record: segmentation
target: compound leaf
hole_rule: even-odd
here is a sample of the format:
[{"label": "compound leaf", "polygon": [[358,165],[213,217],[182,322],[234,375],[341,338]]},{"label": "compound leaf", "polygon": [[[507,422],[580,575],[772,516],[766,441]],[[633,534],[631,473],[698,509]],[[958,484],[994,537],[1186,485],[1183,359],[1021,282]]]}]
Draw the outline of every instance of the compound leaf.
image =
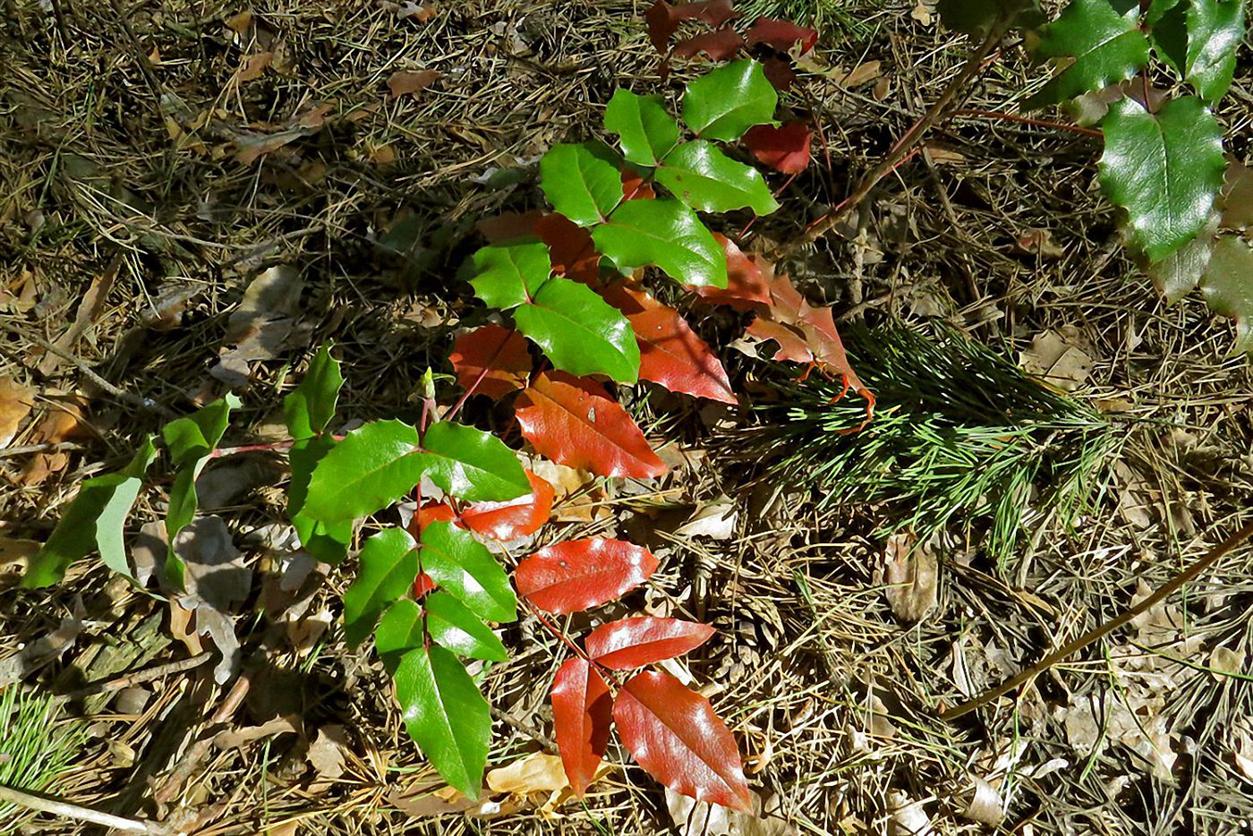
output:
[{"label": "compound leaf", "polygon": [[655,778],[676,792],[706,802],[741,810],[749,810],[751,798],[734,738],[706,699],[687,688],[672,675],[659,671],[644,671],[631,678],[620,690],[614,704],[613,713],[622,741],[640,765]]},{"label": "compound leaf", "polygon": [[543,455],[560,464],[590,470],[598,475],[648,478],[662,475],[668,468],[652,450],[643,434],[628,413],[594,384],[558,373],[544,373],[519,396],[515,413],[523,436]]},{"label": "compound leaf", "polygon": [[702,223],[694,211],[677,200],[629,200],[615,211],[608,222],[594,229],[593,237],[597,247],[621,272],[628,273],[647,265],[655,265],[672,278],[683,284],[725,286],[727,280],[725,259],[711,233]]},{"label": "compound leaf", "polygon": [[1220,126],[1198,98],[1184,97],[1170,101],[1155,115],[1128,98],[1114,103],[1104,121],[1105,150],[1100,162],[1100,182],[1110,201],[1127,211],[1130,243],[1146,254],[1150,262],[1158,262],[1191,241],[1207,225],[1222,183],[1225,164]]},{"label": "compound leaf", "polygon": [[414,539],[403,529],[391,528],[374,535],[366,541],[359,555],[358,574],[343,595],[345,636],[350,645],[357,645],[371,633],[378,618],[391,603],[399,599],[408,592],[418,574],[418,556]]},{"label": "compound leaf", "polygon": [[709,212],[727,212],[742,208],[749,208],[759,215],[769,214],[777,209],[778,205],[760,173],[756,169],[729,158],[711,143],[703,140],[696,140],[680,145],[668,154],[655,173],[656,179],[684,203],[697,210]]},{"label": "compound leaf", "polygon": [[682,103],[683,117],[689,128],[701,138],[728,141],[737,140],[749,127],[772,122],[777,102],[777,93],[766,77],[760,62],[745,59],[733,62],[696,79],[688,84]]},{"label": "compound leaf", "polygon": [[1236,63],[1236,54],[1245,32],[1243,0],[1188,0],[1186,18],[1187,43],[1184,76],[1206,103],[1213,104],[1225,95],[1233,79]]},{"label": "compound leaf", "polygon": [[625,541],[594,538],[563,542],[543,548],[521,561],[513,573],[520,594],[536,607],[547,612],[560,615],[581,611],[615,600],[636,587],[653,574],[658,565],[657,559],[645,548]]},{"label": "compound leaf", "polygon": [[497,437],[476,428],[450,422],[441,421],[430,426],[421,442],[427,454],[425,472],[436,485],[452,496],[469,501],[498,501],[514,499],[530,492],[530,484],[516,455]]},{"label": "compound leaf", "polygon": [[605,220],[622,199],[620,162],[609,148],[598,142],[554,145],[540,160],[541,188],[555,210],[580,226],[592,226]]},{"label": "compound leaf", "polygon": [[556,368],[578,375],[603,374],[619,382],[634,383],[638,377],[640,355],[630,326],[625,317],[587,286],[564,278],[553,278],[535,295],[533,302],[517,309],[513,315],[520,331],[538,345]]},{"label": "compound leaf", "polygon": [[491,729],[490,707],[459,660],[450,651],[438,646],[412,649],[404,655],[395,672],[396,692],[408,733],[447,782],[471,799],[479,796],[489,745]]},{"label": "compound leaf", "polygon": [[1074,61],[1056,75],[1025,103],[1025,107],[1034,108],[1056,103],[1124,81],[1148,63],[1150,44],[1138,25],[1138,5],[1127,2],[1125,11],[1118,11],[1109,0],[1072,0],[1059,17],[1041,30],[1040,40],[1035,53],[1040,58],[1073,57]]},{"label": "compound leaf", "polygon": [[672,150],[679,140],[679,128],[658,96],[641,96],[620,87],[614,93],[608,104],[604,119],[605,130],[618,136],[625,159],[635,164],[653,167]]}]

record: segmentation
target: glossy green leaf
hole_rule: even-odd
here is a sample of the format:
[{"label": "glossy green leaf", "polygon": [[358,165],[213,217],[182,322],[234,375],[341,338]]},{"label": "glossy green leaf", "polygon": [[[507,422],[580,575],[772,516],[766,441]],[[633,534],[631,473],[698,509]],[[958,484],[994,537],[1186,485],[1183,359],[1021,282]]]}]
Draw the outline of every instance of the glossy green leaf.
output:
[{"label": "glossy green leaf", "polygon": [[284,398],[283,407],[286,424],[293,439],[300,440],[322,433],[333,418],[337,407],[339,393],[344,381],[339,361],[330,355],[330,345],[323,345],[311,360],[308,370],[299,386]]},{"label": "glossy green leaf", "polygon": [[448,494],[467,501],[505,501],[529,494],[531,490],[530,483],[514,452],[495,436],[472,427],[450,422],[438,422],[430,426],[422,440],[423,447],[429,455],[426,473],[435,484]]},{"label": "glossy green leaf", "polygon": [[31,560],[22,582],[26,588],[45,587],[60,581],[71,564],[94,550],[99,550],[104,563],[114,571],[134,579],[127,561],[123,537],[124,523],[142,486],[142,479],[156,452],[151,436],[147,437],[128,465],[121,471],[84,480],[77,494],[49,538]]},{"label": "glossy green leaf", "polygon": [[438,646],[413,649],[404,655],[395,673],[396,696],[401,707],[407,731],[433,765],[448,783],[474,800],[479,796],[489,746],[491,727],[490,708],[461,663],[450,651]]},{"label": "glossy green leaf", "polygon": [[408,592],[417,576],[419,564],[415,541],[406,530],[398,528],[391,528],[374,535],[366,541],[358,557],[359,563],[357,575],[343,595],[345,636],[350,645],[357,645],[371,633],[378,618],[388,606]]},{"label": "glossy green leaf", "polygon": [[1124,81],[1148,63],[1150,44],[1138,24],[1138,4],[1130,3],[1125,11],[1116,9],[1109,0],[1073,0],[1057,19],[1042,29],[1035,54],[1039,58],[1074,58],[1073,62],[1063,69],[1025,103],[1025,107],[1034,108],[1056,103]]},{"label": "glossy green leaf", "polygon": [[641,96],[620,87],[614,93],[605,111],[604,124],[606,131],[617,135],[625,158],[630,162],[649,167],[654,166],[670,152],[679,141],[679,127],[658,96]]},{"label": "glossy green leaf", "polygon": [[592,230],[596,248],[624,274],[643,266],[655,265],[681,284],[706,285],[725,288],[727,281],[727,264],[724,252],[693,210],[675,199],[629,200],[613,213],[609,222]]},{"label": "glossy green leaf", "polygon": [[1253,359],[1253,249],[1243,240],[1235,236],[1223,236],[1216,244],[1201,284],[1202,293],[1210,307],[1217,313],[1234,319],[1236,324],[1236,341],[1232,351],[1248,352]]},{"label": "glossy green leaf", "polygon": [[748,207],[760,216],[777,210],[778,205],[763,177],[756,169],[728,157],[711,143],[703,140],[696,140],[679,146],[667,156],[664,162],[656,171],[656,180],[688,206],[705,212],[726,212]]},{"label": "glossy green leaf", "polygon": [[637,380],[640,361],[638,344],[629,322],[622,313],[604,301],[602,297],[584,285],[562,278],[554,278],[536,295],[534,303],[518,308],[513,315],[519,330],[539,346],[555,367],[578,376],[604,374],[619,382],[633,383]]},{"label": "glossy green leaf", "polygon": [[195,483],[207,461],[209,455],[216,447],[228,427],[230,412],[242,404],[234,394],[229,394],[207,405],[191,415],[171,421],[162,428],[162,435],[170,454],[172,464],[177,470],[170,492],[165,524],[168,543],[166,574],[169,581],[176,589],[183,586],[183,564],[174,551],[176,535],[194,519],[198,506],[198,500]]},{"label": "glossy green leaf", "polygon": [[468,532],[446,521],[428,523],[421,536],[422,543],[421,562],[423,571],[444,590],[452,594],[472,611],[482,618],[499,623],[515,621],[516,617],[516,596],[507,576],[492,554]]},{"label": "glossy green leaf", "polygon": [[386,611],[375,629],[375,649],[388,672],[393,674],[406,651],[424,646],[425,640],[421,605],[411,599],[402,599],[393,603]]},{"label": "glossy green leaf", "polygon": [[1155,116],[1130,98],[1113,103],[1103,123],[1105,150],[1100,162],[1100,182],[1109,199],[1128,213],[1128,240],[1152,262],[1160,261],[1192,240],[1206,226],[1222,183],[1225,166],[1219,125],[1198,98],[1188,97],[1171,100]]},{"label": "glossy green leaf", "polygon": [[303,549],[320,561],[332,564],[339,563],[345,556],[353,533],[353,520],[349,519],[332,523],[326,523],[307,514],[303,509],[311,476],[318,463],[337,443],[329,435],[298,440],[289,451],[289,463],[291,474],[287,492],[287,510],[289,518],[298,535]]},{"label": "glossy green leaf", "polygon": [[736,140],[752,126],[772,122],[777,104],[777,93],[766,77],[761,64],[755,60],[737,60],[714,70],[688,84],[682,103],[683,117],[689,128],[701,138],[728,141]]},{"label": "glossy green leaf", "polygon": [[496,635],[468,608],[447,592],[439,591],[430,594],[424,599],[427,621],[427,629],[434,641],[461,656],[492,661],[506,661],[508,657],[507,651]]},{"label": "glossy green leaf", "polygon": [[1236,66],[1236,54],[1245,33],[1243,0],[1188,0],[1186,16],[1187,44],[1184,76],[1206,103],[1213,104],[1224,96],[1231,84]]},{"label": "glossy green leaf", "polygon": [[318,462],[310,480],[303,511],[314,519],[332,523],[364,517],[395,502],[419,482],[430,462],[428,456],[418,452],[418,432],[411,426],[396,420],[369,423],[351,432]]},{"label": "glossy green leaf", "polygon": [[1152,49],[1158,58],[1172,68],[1180,77],[1184,75],[1187,59],[1187,17],[1188,3],[1172,0],[1172,2],[1154,2],[1144,18],[1151,24],[1149,31],[1149,38]]},{"label": "glossy green leaf", "polygon": [[548,247],[539,241],[512,245],[494,245],[483,247],[474,254],[473,263],[475,274],[471,281],[476,296],[489,306],[504,310],[526,303],[533,294],[548,281],[552,270]]},{"label": "glossy green leaf", "polygon": [[995,25],[1004,30],[1015,27],[1037,27],[1043,20],[1038,3],[1034,0],[939,0],[937,8],[944,26],[971,35],[984,35]]},{"label": "glossy green leaf", "polygon": [[621,171],[620,161],[609,148],[597,141],[578,144],[560,144],[552,147],[540,161],[541,188],[556,211],[580,226],[591,226],[603,221],[622,200]]}]

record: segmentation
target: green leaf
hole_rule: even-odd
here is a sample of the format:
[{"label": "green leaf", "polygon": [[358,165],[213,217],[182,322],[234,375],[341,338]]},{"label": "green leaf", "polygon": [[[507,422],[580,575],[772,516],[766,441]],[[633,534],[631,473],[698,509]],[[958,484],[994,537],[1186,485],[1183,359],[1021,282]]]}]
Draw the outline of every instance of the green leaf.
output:
[{"label": "green leaf", "polygon": [[1236,340],[1232,351],[1245,351],[1253,359],[1253,251],[1247,243],[1235,236],[1223,236],[1216,244],[1206,272],[1201,282],[1202,293],[1210,308],[1221,315],[1236,319]]},{"label": "green leaf", "polygon": [[617,135],[625,158],[630,162],[649,167],[654,166],[672,150],[679,140],[679,126],[667,111],[659,96],[641,96],[620,87],[614,93],[605,111],[604,124],[606,131]]},{"label": "green leaf", "polygon": [[724,252],[693,210],[676,200],[630,200],[617,209],[607,223],[592,230],[596,248],[622,272],[627,273],[646,265],[655,265],[681,284],[706,285],[723,288],[727,282],[727,266]]},{"label": "green leaf", "polygon": [[472,611],[482,618],[499,623],[516,621],[516,596],[504,571],[489,551],[466,531],[443,521],[431,523],[423,530],[421,560],[423,571],[443,589],[456,597]]},{"label": "green leaf", "polygon": [[526,303],[548,280],[552,270],[548,247],[539,242],[520,244],[486,246],[477,251],[472,258],[476,276],[471,280],[476,296],[489,306],[504,310]]},{"label": "green leaf", "polygon": [[1188,3],[1175,0],[1171,3],[1153,3],[1145,19],[1152,24],[1149,33],[1149,37],[1152,48],[1158,58],[1169,66],[1180,76],[1184,75],[1187,59],[1187,15]]},{"label": "green leaf", "polygon": [[289,463],[291,474],[287,492],[288,502],[287,509],[289,518],[299,537],[303,549],[320,561],[336,565],[346,556],[347,546],[351,541],[354,521],[350,519],[333,523],[326,523],[311,516],[303,511],[311,476],[317,464],[337,443],[329,435],[297,441],[289,451]]},{"label": "green leaf", "polygon": [[1050,80],[1043,88],[1025,102],[1024,107],[1034,108],[1056,103],[1123,81],[1148,63],[1150,44],[1138,25],[1138,6],[1132,2],[1126,11],[1121,13],[1112,6],[1110,0],[1072,0],[1059,17],[1043,29],[1034,55],[1039,58],[1073,57],[1074,61]]},{"label": "green leaf", "polygon": [[593,291],[584,285],[562,278],[554,278],[536,295],[534,303],[520,307],[514,313],[515,322],[522,333],[539,345],[555,367],[577,376],[604,374],[619,382],[632,383],[637,381],[640,359],[638,343],[628,320]]},{"label": "green leaf", "polygon": [[556,211],[580,226],[592,226],[603,221],[623,197],[620,162],[608,147],[597,141],[578,144],[560,144],[552,147],[540,161],[541,188]]},{"label": "green leaf", "polygon": [[656,179],[685,204],[698,210],[709,212],[726,212],[748,207],[761,216],[777,210],[778,206],[761,174],[754,168],[729,158],[711,143],[702,139],[682,144],[669,154],[656,172]]},{"label": "green leaf", "polygon": [[472,800],[479,796],[489,746],[491,727],[490,708],[461,663],[450,651],[437,646],[413,649],[405,654],[395,673],[396,692],[408,733],[444,779]]},{"label": "green leaf", "polygon": [[283,407],[286,424],[293,439],[299,440],[306,439],[323,432],[334,416],[336,410],[339,392],[344,382],[339,361],[330,355],[330,345],[323,345],[312,360],[301,384],[284,398]]},{"label": "green leaf", "polygon": [[1189,0],[1187,7],[1187,46],[1184,73],[1187,80],[1206,103],[1213,104],[1224,96],[1231,84],[1236,66],[1236,54],[1245,32],[1243,0]]},{"label": "green leaf", "polygon": [[157,452],[149,435],[126,467],[121,471],[85,480],[71,504],[46,542],[32,559],[22,581],[26,588],[46,587],[60,581],[70,565],[95,549],[99,550],[103,561],[110,569],[133,579],[133,575],[127,562],[123,538],[124,523],[142,485],[142,478]]},{"label": "green leaf", "polygon": [[682,105],[684,120],[692,131],[702,138],[729,141],[738,140],[751,126],[773,122],[777,101],[777,93],[765,76],[762,65],[755,60],[737,60],[715,70],[691,82],[687,86]]},{"label": "green leaf", "polygon": [[421,443],[428,454],[427,474],[433,482],[448,494],[467,501],[505,501],[529,494],[532,490],[529,481],[514,452],[495,436],[472,427],[450,422],[436,422],[427,431]]},{"label": "green leaf", "polygon": [[1152,262],[1160,261],[1189,242],[1206,226],[1222,183],[1225,164],[1220,126],[1198,98],[1188,97],[1171,100],[1154,116],[1136,102],[1126,98],[1114,103],[1102,124],[1105,138],[1105,150],[1100,161],[1100,183],[1109,199],[1128,213],[1128,240]]},{"label": "green leaf", "polygon": [[392,604],[379,622],[375,630],[375,648],[389,673],[394,674],[403,654],[410,649],[422,647],[425,643],[421,606],[411,599],[401,599]]},{"label": "green leaf", "polygon": [[371,632],[379,616],[391,603],[404,596],[411,588],[417,576],[419,564],[415,540],[404,529],[391,528],[374,535],[366,541],[359,555],[358,574],[343,595],[345,636],[350,645],[356,646]]},{"label": "green leaf", "polygon": [[970,35],[983,35],[996,25],[1000,25],[1007,29],[1017,27],[1029,28],[1037,26],[1044,21],[1036,0],[939,0],[937,8],[943,23],[948,28]]},{"label": "green leaf", "polygon": [[195,483],[207,461],[207,457],[217,446],[229,424],[230,412],[241,405],[240,400],[231,393],[209,404],[189,416],[171,421],[162,428],[162,435],[170,454],[172,463],[178,470],[171,488],[165,523],[168,543],[168,550],[165,570],[169,581],[176,589],[183,586],[183,563],[174,550],[175,537],[194,519],[198,506]]},{"label": "green leaf", "polygon": [[507,651],[496,635],[470,610],[451,595],[441,590],[428,595],[424,602],[427,619],[427,628],[434,641],[461,656],[492,661],[508,661]]},{"label": "green leaf", "polygon": [[414,427],[396,420],[369,423],[351,432],[317,463],[309,483],[307,497],[301,509],[314,519],[332,523],[366,516],[393,503],[418,483],[429,464],[429,457],[418,451],[418,435]]}]

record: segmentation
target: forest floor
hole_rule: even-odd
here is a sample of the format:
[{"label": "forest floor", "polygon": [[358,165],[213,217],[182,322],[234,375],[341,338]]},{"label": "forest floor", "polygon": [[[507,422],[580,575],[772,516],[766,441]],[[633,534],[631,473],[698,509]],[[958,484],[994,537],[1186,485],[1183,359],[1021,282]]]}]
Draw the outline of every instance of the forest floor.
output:
[{"label": "forest floor", "polygon": [[[294,601],[276,571],[283,507],[281,466],[263,456],[220,459],[213,507],[230,510],[252,579],[234,626],[253,680],[240,706],[207,663],[70,703],[57,722],[84,735],[50,793],[78,804],[209,833],[1054,833],[1236,833],[1253,818],[1252,552],[1239,550],[1179,597],[980,713],[946,724],[935,712],[1000,682],[1061,641],[1109,619],[1249,520],[1253,490],[1253,381],[1245,358],[1228,356],[1232,329],[1194,296],[1168,307],[1120,248],[1113,212],[1094,186],[1099,143],[1064,119],[1035,124],[1000,119],[1041,76],[1011,43],[972,88],[964,111],[935,128],[922,153],[889,176],[849,221],[783,266],[812,299],[834,305],[841,323],[943,320],[1115,421],[1126,442],[1108,463],[1096,507],[1065,532],[1036,506],[1013,558],[990,560],[976,527],[956,525],[930,548],[937,577],[915,624],[893,612],[880,505],[822,505],[820,486],[745,467],[732,450],[753,413],[655,399],[639,405],[674,472],[656,483],[599,484],[574,494],[546,538],[629,531],[663,560],[639,606],[651,613],[687,612],[719,630],[685,668],[738,738],[762,818],[704,824],[611,746],[612,768],[581,803],[557,792],[495,792],[476,804],[451,795],[405,734],[385,673],[369,651],[348,649],[336,620],[349,573],[339,569]],[[478,220],[541,205],[535,162],[551,144],[587,138],[616,86],[674,94],[687,71],[661,82],[638,2],[328,2],[268,0],[245,9],[210,0],[9,2],[0,64],[0,374],[34,387],[33,409],[0,455],[0,686],[63,693],[213,651],[213,641],[185,633],[187,615],[85,560],[52,590],[19,589],[21,562],[48,534],[81,480],[122,465],[144,434],[226,390],[218,356],[243,289],[263,270],[289,264],[303,289],[243,386],[245,406],[226,444],[271,438],[281,399],[311,348],[333,339],[347,370],[342,414],[361,419],[412,415],[421,372],[443,370],[457,322],[476,305],[456,270],[478,244]],[[786,239],[841,199],[960,70],[968,46],[918,3],[846,0],[783,105],[820,123],[826,147],[779,198],[785,209],[754,225],[745,248]],[[497,711],[489,770],[553,748],[547,696],[560,648],[526,619],[509,635],[515,654],[484,686]],[[1224,118],[1236,155],[1247,161],[1253,82],[1246,48]],[[0,832],[88,832],[63,818],[9,819],[0,805]],[[769,387],[769,372],[725,350],[737,386]],[[163,490],[144,493],[132,524],[160,519]],[[211,741],[189,774],[177,771],[200,741]],[[410,72],[408,92],[388,88],[398,71]]]}]

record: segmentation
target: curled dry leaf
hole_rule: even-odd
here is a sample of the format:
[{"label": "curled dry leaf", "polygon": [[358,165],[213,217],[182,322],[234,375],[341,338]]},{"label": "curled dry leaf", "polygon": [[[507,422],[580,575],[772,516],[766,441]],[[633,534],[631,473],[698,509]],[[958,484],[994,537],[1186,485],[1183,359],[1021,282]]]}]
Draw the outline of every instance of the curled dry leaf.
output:
[{"label": "curled dry leaf", "polygon": [[922,801],[912,799],[905,793],[899,790],[892,790],[888,792],[887,802],[889,816],[887,833],[891,836],[932,836],[935,832]]},{"label": "curled dry leaf", "polygon": [[975,775],[970,775],[970,784],[963,793],[963,798],[967,799],[962,817],[993,827],[999,826],[1005,817],[1004,804],[999,793],[987,780]]},{"label": "curled dry leaf", "polygon": [[1077,328],[1067,325],[1058,330],[1048,330],[1036,335],[1028,349],[1020,353],[1019,366],[1030,374],[1040,377],[1047,383],[1068,392],[1075,391],[1086,381],[1094,361],[1081,347],[1081,339]]},{"label": "curled dry leaf", "polygon": [[938,567],[936,559],[930,548],[918,542],[912,534],[898,534],[890,537],[885,547],[885,561],[884,580],[886,584],[885,595],[894,614],[903,621],[914,623],[923,619],[937,604]]},{"label": "curled dry leaf", "polygon": [[440,78],[441,74],[436,70],[403,70],[393,73],[387,81],[391,98],[398,98],[405,95],[414,95],[428,87]]},{"label": "curled dry leaf", "polygon": [[495,793],[507,793],[523,796],[533,793],[549,793],[558,792],[570,786],[560,757],[542,752],[534,752],[505,766],[487,772],[485,778],[488,788]]}]

